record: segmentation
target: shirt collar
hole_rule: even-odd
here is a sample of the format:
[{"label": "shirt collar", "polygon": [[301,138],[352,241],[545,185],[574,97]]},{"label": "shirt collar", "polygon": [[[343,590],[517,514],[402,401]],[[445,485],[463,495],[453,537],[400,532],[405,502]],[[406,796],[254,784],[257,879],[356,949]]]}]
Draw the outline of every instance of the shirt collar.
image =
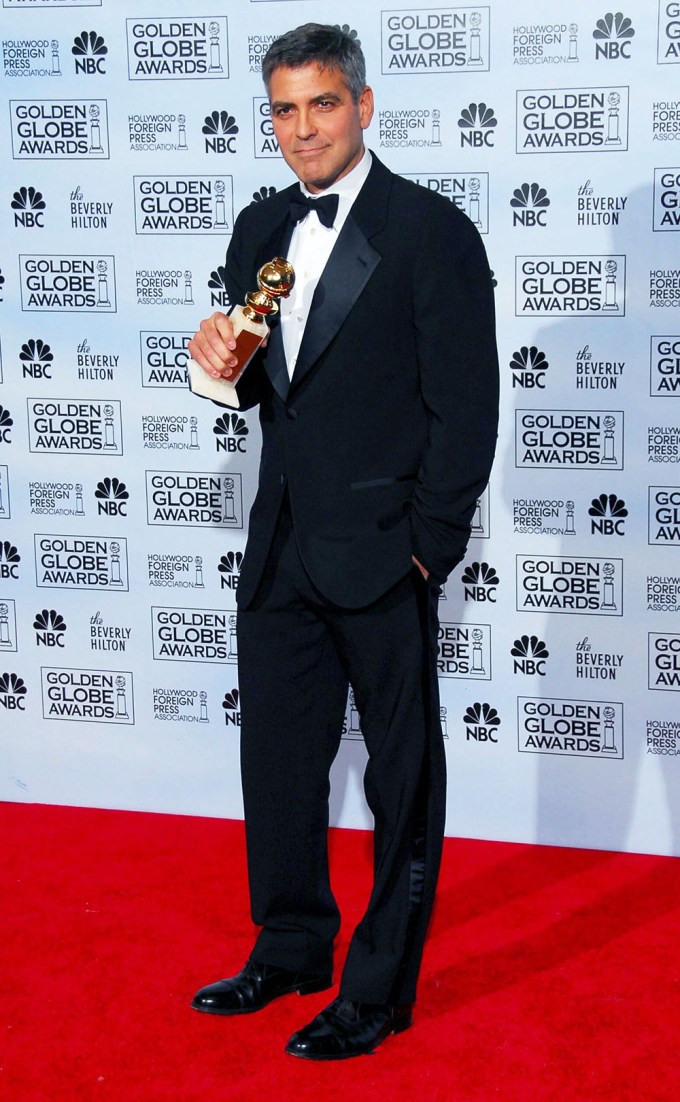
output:
[{"label": "shirt collar", "polygon": [[311,193],[300,180],[301,191],[313,200],[321,194],[326,195],[337,194],[341,201],[347,201],[351,204],[355,200],[367,178],[372,164],[372,155],[368,149],[364,148],[363,156],[356,166],[343,177],[321,193]]}]

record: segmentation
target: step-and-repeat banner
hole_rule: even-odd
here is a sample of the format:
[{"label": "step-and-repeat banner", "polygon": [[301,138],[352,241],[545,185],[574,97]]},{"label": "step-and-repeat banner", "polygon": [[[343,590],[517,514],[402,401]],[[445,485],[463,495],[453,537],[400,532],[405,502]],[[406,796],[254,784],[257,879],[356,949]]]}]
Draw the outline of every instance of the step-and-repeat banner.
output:
[{"label": "step-and-repeat banner", "polygon": [[[291,181],[274,139],[260,74],[261,58],[274,37],[305,21],[336,22],[338,5],[310,0],[135,3],[130,0],[2,0],[0,23],[2,173],[0,188],[0,798],[231,816],[242,814],[238,774],[239,704],[234,597],[256,483],[259,443],[257,412],[235,413],[192,397],[186,387],[187,342],[203,316],[230,306],[224,288],[224,254],[236,213]],[[340,16],[363,46],[377,106],[367,143],[389,167],[463,208],[482,233],[496,281],[503,406],[498,453],[490,488],[479,502],[467,557],[444,587],[441,604],[440,681],[450,778],[448,832],[468,836],[680,854],[680,27],[679,0],[627,0],[621,13],[585,0],[392,7],[347,0]],[[367,825],[360,780],[366,757],[351,697],[342,747],[334,769],[333,819],[343,825]]]}]

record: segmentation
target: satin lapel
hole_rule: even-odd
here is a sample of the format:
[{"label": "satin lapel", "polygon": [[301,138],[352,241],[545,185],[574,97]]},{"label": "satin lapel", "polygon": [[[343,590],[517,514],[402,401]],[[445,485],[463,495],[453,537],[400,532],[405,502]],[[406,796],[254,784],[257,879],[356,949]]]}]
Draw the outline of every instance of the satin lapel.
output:
[{"label": "satin lapel", "polygon": [[[276,318],[271,326],[271,332],[264,362],[265,370],[274,389],[282,400],[286,400],[290,383],[284,351],[280,324]],[[265,263],[277,256],[286,256],[292,236],[293,226],[287,216],[258,248],[256,265],[257,271]],[[248,290],[256,290],[255,286]]]},{"label": "satin lapel", "polygon": [[315,290],[291,386],[296,387],[335,336],[362,292],[372,273],[381,260],[381,256],[370,244],[350,213],[345,222],[332,253]]},{"label": "satin lapel", "polygon": [[296,387],[336,335],[381,259],[381,254],[370,244],[371,239],[385,227],[392,175],[373,154],[373,165],[366,181],[350,211],[315,291],[291,385]]}]

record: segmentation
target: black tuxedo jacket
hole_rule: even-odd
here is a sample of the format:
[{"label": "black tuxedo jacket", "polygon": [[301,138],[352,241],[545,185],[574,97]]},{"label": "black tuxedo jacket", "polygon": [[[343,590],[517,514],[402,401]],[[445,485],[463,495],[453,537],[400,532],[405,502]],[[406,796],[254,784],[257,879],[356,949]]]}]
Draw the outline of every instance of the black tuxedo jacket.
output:
[{"label": "black tuxedo jacket", "polygon": [[[475,505],[488,480],[497,432],[498,377],[492,284],[482,243],[470,220],[449,201],[388,171],[375,157],[370,173],[346,220],[316,290],[292,381],[288,377],[279,327],[275,323],[268,345],[249,366],[237,388],[242,409],[258,404],[263,438],[258,493],[250,515],[248,539],[237,596],[239,606],[250,604],[262,576],[283,496],[287,488],[299,552],[311,579],[324,596],[341,607],[354,608],[370,604],[412,568],[412,554],[441,582],[464,555]],[[288,217],[290,188],[245,209],[237,219],[226,260],[227,288],[231,302],[243,302],[246,292],[256,287],[256,272],[263,263],[286,252],[293,231]]]}]

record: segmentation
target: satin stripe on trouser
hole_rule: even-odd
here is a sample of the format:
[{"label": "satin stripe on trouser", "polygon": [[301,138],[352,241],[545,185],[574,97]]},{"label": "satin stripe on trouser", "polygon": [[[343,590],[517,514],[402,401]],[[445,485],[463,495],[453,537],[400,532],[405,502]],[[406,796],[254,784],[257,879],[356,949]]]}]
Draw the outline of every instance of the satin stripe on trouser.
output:
[{"label": "satin stripe on trouser", "polygon": [[364,777],[365,796],[374,817],[374,882],[367,909],[353,936],[341,982],[342,997],[364,1002],[412,1001],[439,867],[445,812],[445,767],[436,678],[436,593],[414,569],[378,601],[360,610],[344,610],[329,603],[314,589],[300,561],[287,508],[283,508],[263,582],[253,605],[238,613],[238,632],[242,770],[252,915],[261,930],[252,956],[259,961],[298,970],[325,972],[329,968],[340,916],[329,885],[327,851],[329,771],[339,748],[349,683],[353,688],[369,758]]}]

